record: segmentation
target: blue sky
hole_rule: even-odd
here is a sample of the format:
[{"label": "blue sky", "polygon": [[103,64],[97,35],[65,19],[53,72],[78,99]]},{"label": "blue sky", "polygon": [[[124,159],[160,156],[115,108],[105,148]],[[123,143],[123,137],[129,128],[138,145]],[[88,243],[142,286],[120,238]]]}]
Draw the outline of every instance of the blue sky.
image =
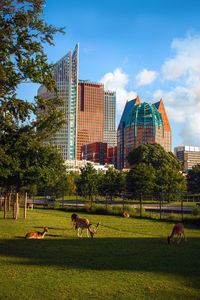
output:
[{"label": "blue sky", "polygon": [[[182,144],[187,144],[200,146],[200,0],[194,0],[170,0],[164,1],[150,0],[130,1],[126,0],[122,1],[87,1],[48,0],[44,10],[44,17],[47,23],[66,28],[66,35],[57,34],[55,38],[55,47],[45,47],[50,62],[56,62],[70,50],[74,48],[77,42],[80,43],[79,66],[79,79],[85,79],[96,82],[103,81],[105,88],[117,91],[117,123],[118,123],[126,101],[132,99],[138,94],[142,102],[150,102],[158,100],[162,97],[167,111],[172,131],[172,147]],[[27,84],[20,87],[19,92],[24,98],[32,100],[37,90],[37,84],[33,87]]]}]

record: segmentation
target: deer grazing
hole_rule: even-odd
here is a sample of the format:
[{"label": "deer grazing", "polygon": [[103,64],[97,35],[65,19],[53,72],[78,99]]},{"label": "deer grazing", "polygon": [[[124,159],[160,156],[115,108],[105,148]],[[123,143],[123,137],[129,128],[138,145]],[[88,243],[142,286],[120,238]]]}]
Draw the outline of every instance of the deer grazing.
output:
[{"label": "deer grazing", "polygon": [[46,228],[45,226],[43,232],[36,231],[27,233],[25,237],[27,239],[40,239],[44,238],[45,235],[48,230],[47,226]]},{"label": "deer grazing", "polygon": [[72,226],[74,230],[76,226],[76,218],[79,216],[75,213],[74,212],[71,216]]},{"label": "deer grazing", "polygon": [[[96,224],[96,229],[92,229],[91,226],[91,225],[88,219],[83,218],[79,218],[77,214],[72,214],[71,219],[72,219],[73,227],[73,229],[75,224],[75,231],[77,228],[77,235],[78,237],[82,237],[82,233],[84,228],[86,228],[87,232],[87,237],[89,237],[88,230],[92,239],[93,238],[95,233],[96,233],[99,227],[100,223],[99,221],[97,225]],[[81,228],[81,234],[80,236],[79,231]]]},{"label": "deer grazing", "polygon": [[179,224],[174,225],[172,232],[170,236],[168,236],[168,243],[169,245],[172,239],[173,241],[174,236],[177,235],[177,243],[180,243],[181,239],[181,235],[183,235],[186,241],[186,238],[184,232],[184,227],[182,223],[177,223]]}]

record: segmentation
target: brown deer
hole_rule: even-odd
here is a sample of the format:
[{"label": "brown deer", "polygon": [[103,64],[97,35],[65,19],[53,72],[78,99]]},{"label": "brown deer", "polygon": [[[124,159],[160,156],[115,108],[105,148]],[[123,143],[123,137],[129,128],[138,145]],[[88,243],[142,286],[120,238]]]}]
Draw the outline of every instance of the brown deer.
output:
[{"label": "brown deer", "polygon": [[33,203],[28,203],[27,206],[28,211],[29,209],[33,210]]},{"label": "brown deer", "polygon": [[[100,223],[99,221],[96,227],[96,229],[92,229],[89,220],[84,218],[79,218],[76,214],[75,223],[75,229],[77,229],[77,235],[78,237],[82,237],[82,233],[84,228],[86,228],[87,232],[87,237],[89,237],[88,230],[92,239],[93,238],[95,233],[96,233],[99,227]],[[79,231],[81,228],[81,234],[80,236]]]},{"label": "brown deer", "polygon": [[129,218],[130,216],[128,213],[124,212],[123,214],[125,218]]},{"label": "brown deer", "polygon": [[74,212],[71,216],[72,226],[74,230],[76,226],[76,217],[77,217],[79,216],[75,213]]},{"label": "brown deer", "polygon": [[174,238],[174,235],[177,235],[177,243],[180,243],[181,239],[181,235],[183,235],[186,242],[186,238],[184,232],[184,227],[182,223],[177,223],[179,224],[174,225],[172,232],[170,236],[168,236],[168,244],[170,244],[171,240],[175,239]]},{"label": "brown deer", "polygon": [[48,230],[47,226],[46,228],[45,226],[43,232],[36,231],[27,233],[25,237],[27,239],[40,239],[44,238],[45,235]]}]

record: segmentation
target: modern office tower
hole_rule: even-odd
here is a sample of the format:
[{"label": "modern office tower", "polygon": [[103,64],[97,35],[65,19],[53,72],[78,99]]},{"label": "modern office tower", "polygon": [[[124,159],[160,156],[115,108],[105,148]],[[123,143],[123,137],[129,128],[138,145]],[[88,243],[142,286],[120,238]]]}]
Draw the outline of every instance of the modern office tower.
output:
[{"label": "modern office tower", "polygon": [[77,123],[77,158],[78,160],[82,159],[81,154],[81,146],[97,142],[104,142],[104,86],[101,84],[92,83],[87,81],[79,81],[78,86],[78,100]]},{"label": "modern office tower", "polygon": [[[163,146],[166,151],[171,151],[171,131],[170,127],[164,107],[162,100],[158,103],[154,104],[146,103],[141,103],[139,97],[135,99],[127,102],[119,124],[118,131],[118,138],[117,163],[118,169],[128,168],[129,166],[126,160],[128,153],[142,144],[147,143],[158,143]],[[159,106],[161,112],[158,111]]]},{"label": "modern office tower", "polygon": [[[78,81],[78,67],[79,45],[77,44],[73,52],[71,51],[67,54],[55,64],[54,73],[54,78],[57,84],[59,96],[63,99],[63,106],[57,108],[64,112],[66,121],[66,125],[50,139],[46,140],[46,143],[49,142],[57,146],[65,160],[81,160],[81,146],[84,145],[97,142],[104,142],[104,138],[105,136],[105,141],[109,143],[109,146],[116,146],[116,96],[115,92],[104,91],[104,86],[105,85],[82,80]],[[43,86],[38,89],[38,95],[45,99],[49,99],[54,96]]]},{"label": "modern office tower", "polygon": [[153,103],[157,109],[160,114],[162,115],[164,130],[164,149],[167,151],[171,151],[171,144],[172,146],[171,137],[171,130],[167,115],[164,106],[162,98],[161,100],[155,103]]},{"label": "modern office tower", "polygon": [[182,164],[184,168],[184,170],[192,169],[192,167],[198,164],[200,164],[200,147],[194,146],[178,146],[174,148],[174,153]]},{"label": "modern office tower", "polygon": [[82,159],[96,163],[101,163],[99,164],[103,165],[107,163],[107,143],[99,142],[95,142],[97,143],[86,144],[88,145],[83,145],[81,148],[82,155]]},{"label": "modern office tower", "polygon": [[105,91],[104,96],[105,97],[104,100],[104,142],[108,144],[108,147],[114,147],[117,145],[117,141],[116,122],[116,92],[109,91]]},{"label": "modern office tower", "polygon": [[[76,159],[76,141],[77,119],[76,117],[77,113],[77,103],[78,81],[78,65],[79,45],[77,44],[73,52],[71,51],[67,54],[55,64],[54,73],[54,78],[57,84],[59,96],[63,99],[63,106],[59,107],[60,110],[64,112],[66,121],[67,121],[63,128],[54,135],[54,137],[46,141],[56,145],[65,160],[67,159],[72,160]],[[48,100],[52,96],[43,85],[38,90],[38,95]]]}]

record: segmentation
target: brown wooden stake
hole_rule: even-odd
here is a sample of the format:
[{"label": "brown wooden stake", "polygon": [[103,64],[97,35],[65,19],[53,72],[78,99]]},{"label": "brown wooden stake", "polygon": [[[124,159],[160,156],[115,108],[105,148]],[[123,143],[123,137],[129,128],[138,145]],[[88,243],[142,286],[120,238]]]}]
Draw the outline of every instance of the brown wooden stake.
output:
[{"label": "brown wooden stake", "polygon": [[15,205],[16,203],[16,195],[14,192],[13,197],[13,219],[15,219],[16,212],[16,208],[15,210],[16,207]]},{"label": "brown wooden stake", "polygon": [[16,206],[15,219],[18,219],[19,217],[19,202],[18,199],[19,201],[18,196],[19,196],[17,192],[16,195]]},{"label": "brown wooden stake", "polygon": [[10,191],[8,199],[8,211],[10,211],[11,198],[12,194]]},{"label": "brown wooden stake", "polygon": [[2,209],[2,203],[3,197],[1,192],[0,197],[0,212]]},{"label": "brown wooden stake", "polygon": [[24,219],[26,219],[27,207],[27,192],[25,192],[24,205]]},{"label": "brown wooden stake", "polygon": [[4,199],[4,219],[6,218],[6,214],[7,210],[6,212],[7,208],[7,194],[5,194]]}]

